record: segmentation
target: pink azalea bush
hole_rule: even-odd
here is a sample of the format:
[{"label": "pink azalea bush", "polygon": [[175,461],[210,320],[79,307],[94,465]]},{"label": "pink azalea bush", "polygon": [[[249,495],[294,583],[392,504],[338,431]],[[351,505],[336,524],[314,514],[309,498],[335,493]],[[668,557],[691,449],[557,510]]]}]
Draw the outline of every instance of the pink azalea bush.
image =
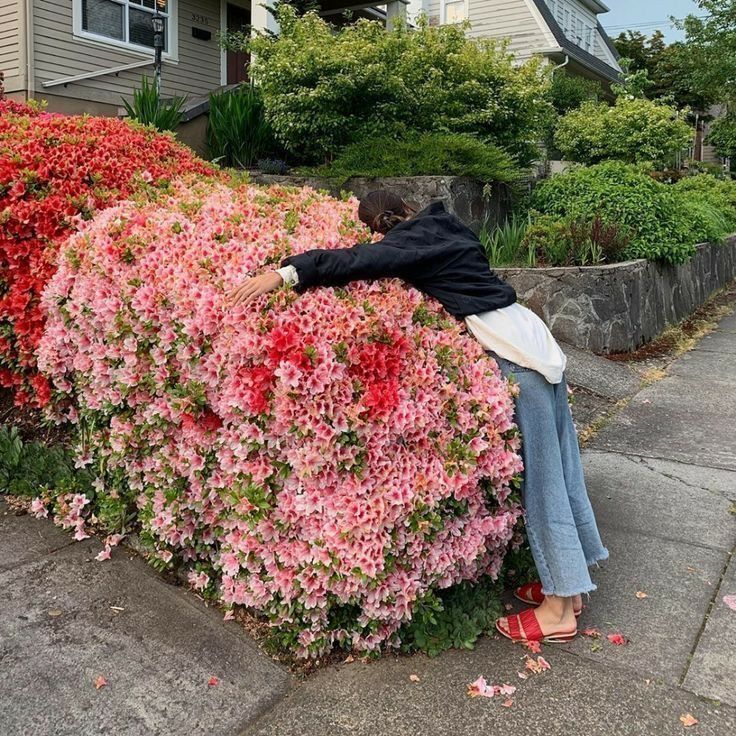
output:
[{"label": "pink azalea bush", "polygon": [[160,561],[183,560],[192,585],[231,606],[244,605],[265,613],[284,644],[303,656],[316,656],[337,643],[365,651],[399,643],[397,633],[417,602],[432,591],[485,575],[496,576],[521,511],[510,495],[510,484],[521,469],[511,390],[479,345],[435,303],[395,279],[312,290],[301,296],[286,288],[260,298],[254,305],[230,307],[225,294],[248,276],[306,249],[346,247],[368,235],[355,218],[356,201],[340,202],[308,189],[229,187],[211,182],[188,182],[152,203],[121,202],[81,225],[62,248],[58,270],[42,297],[48,317],[38,363],[51,382],[58,413],[83,427],[82,461],[102,468],[97,493],[105,501],[132,497],[145,540]]}]

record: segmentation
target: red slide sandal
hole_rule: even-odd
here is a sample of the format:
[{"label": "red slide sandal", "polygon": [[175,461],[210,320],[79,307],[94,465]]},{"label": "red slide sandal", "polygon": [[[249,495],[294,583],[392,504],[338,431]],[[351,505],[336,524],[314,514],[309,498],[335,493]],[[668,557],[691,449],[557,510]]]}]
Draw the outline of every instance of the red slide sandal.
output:
[{"label": "red slide sandal", "polygon": [[[519,587],[514,592],[514,596],[521,601],[529,605],[539,606],[544,600],[545,596],[542,592],[542,587],[541,582],[536,581]],[[574,613],[577,618],[582,614],[582,607],[579,609],[575,609]]]},{"label": "red slide sandal", "polygon": [[542,643],[566,643],[574,639],[577,634],[577,629],[570,632],[557,632],[545,635],[542,631],[533,608],[523,610],[520,614],[507,616],[508,629],[502,626],[499,619],[496,623],[497,630],[504,636],[514,642],[523,642],[534,641]]}]

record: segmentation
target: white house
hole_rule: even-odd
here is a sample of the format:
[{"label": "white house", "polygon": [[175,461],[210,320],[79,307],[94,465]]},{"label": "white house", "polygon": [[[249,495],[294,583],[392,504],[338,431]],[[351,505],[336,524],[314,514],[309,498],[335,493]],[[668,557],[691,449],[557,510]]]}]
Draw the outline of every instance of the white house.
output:
[{"label": "white house", "polygon": [[419,13],[425,13],[432,24],[448,24],[468,20],[471,24],[470,36],[508,39],[510,49],[520,60],[540,54],[556,65],[564,64],[570,72],[606,83],[616,81],[621,71],[618,61],[619,56],[598,17],[610,9],[598,0],[410,0],[409,15],[413,18]]}]

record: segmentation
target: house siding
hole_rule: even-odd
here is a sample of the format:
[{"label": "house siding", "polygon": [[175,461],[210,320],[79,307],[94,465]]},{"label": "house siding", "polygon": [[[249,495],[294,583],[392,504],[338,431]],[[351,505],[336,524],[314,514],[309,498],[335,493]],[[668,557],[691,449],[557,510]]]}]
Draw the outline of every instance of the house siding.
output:
[{"label": "house siding", "polygon": [[25,73],[24,52],[25,32],[23,8],[21,4],[22,0],[0,0],[0,69],[5,75],[4,85],[7,92],[12,93],[25,90]]},{"label": "house siding", "polygon": [[[509,43],[509,50],[522,60],[530,57],[534,51],[550,46],[543,30],[537,21],[525,0],[468,0],[468,17],[471,24],[469,37],[507,39]],[[441,0],[429,0],[427,11],[429,18],[441,22]]]},{"label": "house siding", "polygon": [[[33,19],[35,82],[36,97],[58,96],[119,106],[122,96],[128,97],[139,87],[141,75],[153,76],[153,66],[145,67],[71,83],[66,88],[62,85],[44,88],[41,83],[107,68],[121,66],[152,57],[144,52],[130,51],[74,37],[73,30],[73,0],[34,0]],[[220,0],[178,0],[178,62],[164,61],[162,72],[162,92],[164,96],[179,95],[194,96],[207,94],[220,85],[220,50],[217,36],[220,26]],[[212,37],[208,42],[192,38],[193,25],[211,31]],[[207,23],[193,21],[193,14],[206,17]]]}]

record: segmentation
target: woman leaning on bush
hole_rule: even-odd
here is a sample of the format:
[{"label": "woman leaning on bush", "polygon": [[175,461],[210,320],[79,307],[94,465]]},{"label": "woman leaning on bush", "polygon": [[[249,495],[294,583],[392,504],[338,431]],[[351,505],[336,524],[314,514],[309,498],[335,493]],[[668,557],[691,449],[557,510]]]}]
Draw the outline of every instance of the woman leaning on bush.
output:
[{"label": "woman leaning on bush", "polygon": [[567,642],[577,634],[576,618],[582,609],[581,595],[595,589],[587,568],[609,556],[602,544],[585,486],[577,438],[569,407],[565,377],[566,358],[541,318],[517,303],[514,290],[491,271],[479,239],[438,201],[417,213],[395,194],[383,190],[372,192],[360,202],[359,217],[374,232],[385,234],[382,240],[337,250],[313,250],[284,259],[281,268],[249,279],[231,293],[233,303],[246,303],[287,283],[300,291],[316,286],[340,286],[356,280],[397,277],[438,300],[455,318],[464,319],[468,330],[497,361],[504,375],[513,377],[521,388],[516,404],[516,419],[522,433],[525,470],[523,488],[527,533],[540,580],[515,590],[516,597],[536,607],[497,620],[498,631],[514,641]]}]

